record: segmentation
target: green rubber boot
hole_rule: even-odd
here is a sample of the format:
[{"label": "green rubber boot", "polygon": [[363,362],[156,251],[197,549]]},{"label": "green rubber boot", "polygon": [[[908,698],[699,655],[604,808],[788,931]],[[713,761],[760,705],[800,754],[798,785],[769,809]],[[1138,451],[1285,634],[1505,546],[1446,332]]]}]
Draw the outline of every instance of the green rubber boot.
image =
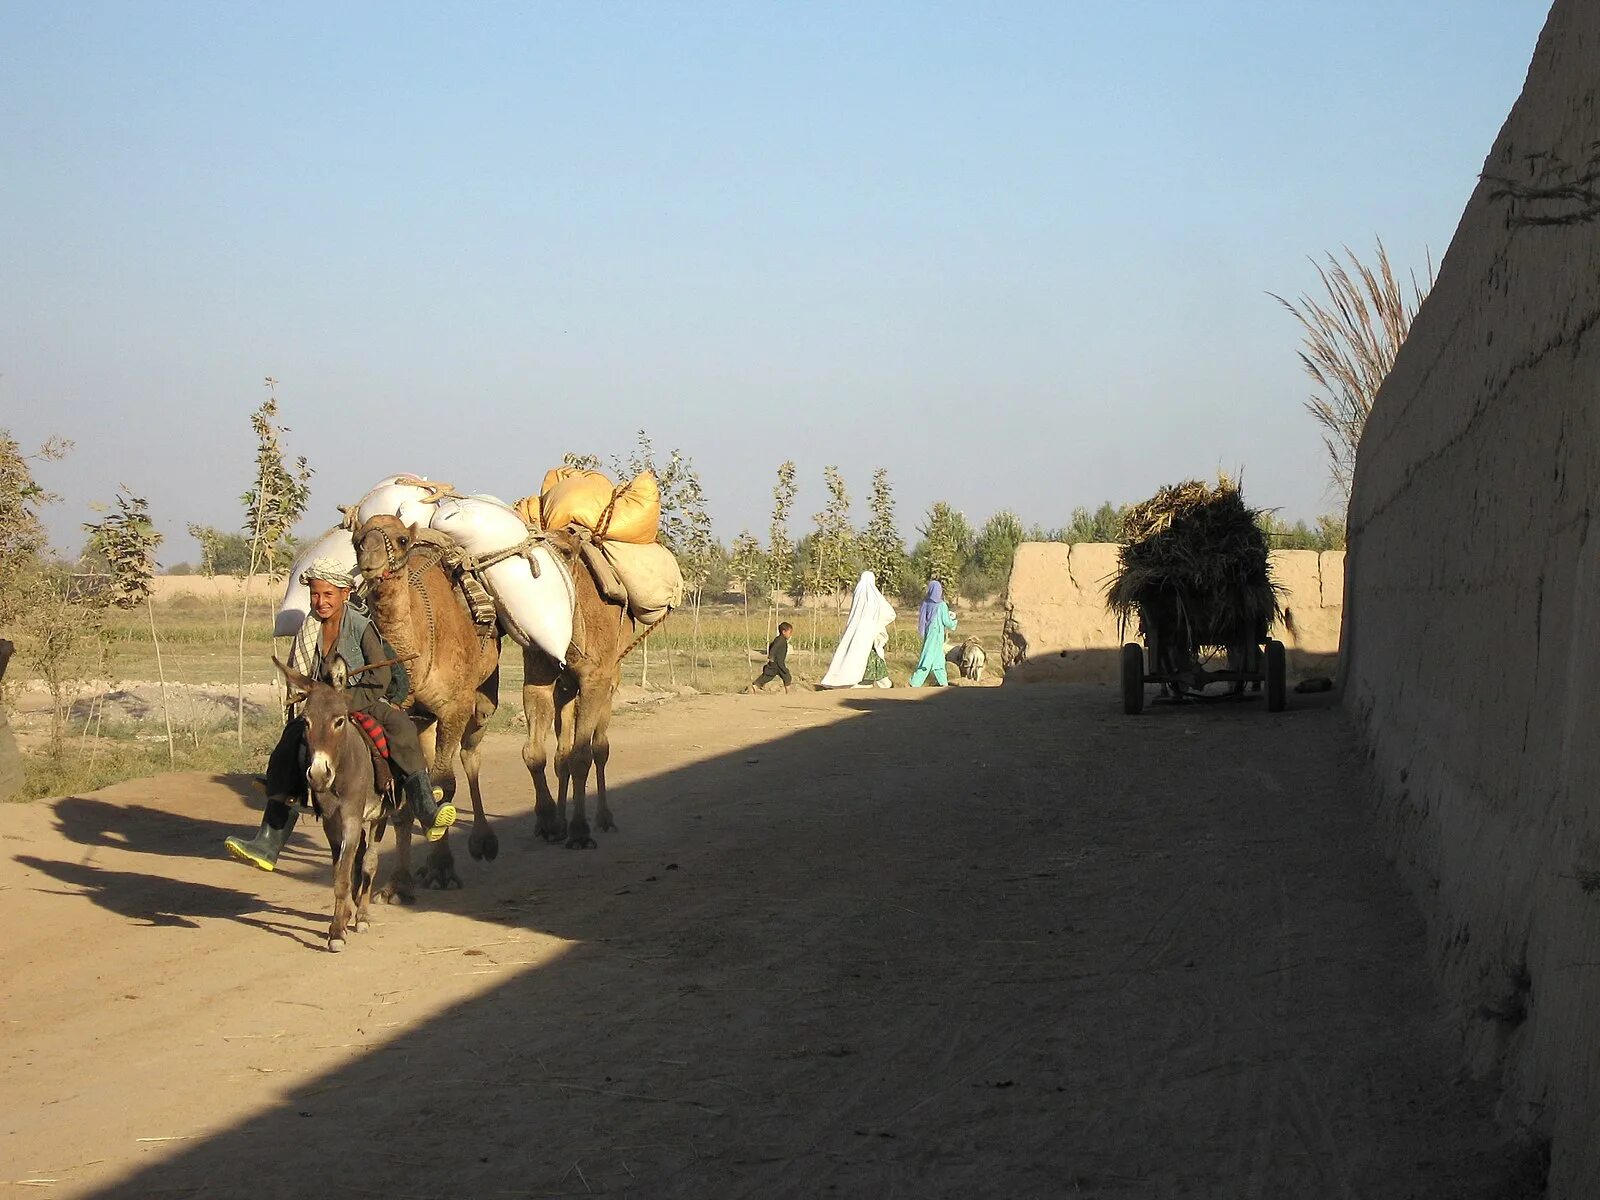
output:
[{"label": "green rubber boot", "polygon": [[[225,839],[225,847],[234,858],[268,872],[273,871],[282,849],[298,818],[298,811],[278,798],[270,798],[261,826],[254,838],[248,840],[233,835]],[[275,827],[274,820],[279,822]]]},{"label": "green rubber boot", "polygon": [[442,791],[433,787],[426,770],[420,770],[405,779],[404,790],[408,801],[429,842],[441,840],[457,818],[457,812],[454,805],[449,803],[441,804],[437,802],[443,798]]}]

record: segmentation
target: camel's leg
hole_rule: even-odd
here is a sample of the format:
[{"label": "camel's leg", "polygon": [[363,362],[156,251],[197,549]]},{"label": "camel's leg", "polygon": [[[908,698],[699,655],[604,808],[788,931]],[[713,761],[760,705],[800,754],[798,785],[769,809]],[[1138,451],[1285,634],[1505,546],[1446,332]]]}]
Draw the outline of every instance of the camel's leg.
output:
[{"label": "camel's leg", "polygon": [[560,806],[551,790],[547,774],[552,736],[555,728],[556,708],[553,685],[524,685],[523,694],[524,711],[528,724],[528,736],[523,748],[523,758],[535,789],[535,835],[547,841],[559,841],[565,839],[565,822]]},{"label": "camel's leg", "polygon": [[462,738],[460,756],[472,803],[474,817],[472,830],[469,836],[469,851],[474,859],[493,861],[498,855],[498,839],[490,825],[483,806],[480,782],[481,743],[497,705],[498,681],[493,679],[493,692],[486,693],[481,687]]},{"label": "camel's leg", "polygon": [[567,769],[571,785],[571,806],[568,823],[567,848],[594,848],[597,844],[592,837],[586,815],[586,792],[589,774],[595,758],[595,731],[602,712],[608,707],[611,698],[609,679],[586,675],[578,679],[579,694],[574,705],[575,718],[572,722],[571,747],[566,757]]},{"label": "camel's leg", "polygon": [[360,933],[368,931],[370,924],[370,913],[369,908],[378,866],[379,852],[373,823],[368,823],[363,829],[360,849],[357,856],[356,903],[354,931]]},{"label": "camel's leg", "polygon": [[424,719],[412,718],[413,722],[417,727],[419,743],[424,761],[431,764],[435,762],[438,728],[437,719],[430,716]]},{"label": "camel's leg", "polygon": [[560,841],[566,838],[565,822],[559,806],[551,791],[546,773],[551,735],[556,727],[556,685],[560,667],[541,651],[524,650],[523,660],[524,670],[523,705],[528,731],[522,754],[535,790],[535,835],[547,841]]},{"label": "camel's leg", "polygon": [[610,754],[609,735],[609,725],[612,718],[614,691],[609,691],[600,707],[592,740],[594,773],[596,790],[596,824],[601,831],[616,832],[617,827],[607,803],[606,782],[606,767]]},{"label": "camel's leg", "polygon": [[566,835],[566,823],[570,817],[570,760],[575,728],[575,707],[577,688],[575,677],[569,672],[563,674],[556,683],[554,728],[556,743],[556,768],[559,810],[562,822],[562,841]]},{"label": "camel's leg", "polygon": [[[444,802],[452,802],[456,787],[454,761],[460,749],[462,737],[471,709],[464,709],[439,715],[431,775],[435,786],[443,790]],[[433,845],[426,862],[418,875],[419,881],[427,886],[444,890],[461,887],[462,883],[454,867],[448,831],[445,836]]]},{"label": "camel's leg", "polygon": [[481,743],[499,703],[499,670],[497,664],[477,690],[473,709],[463,734],[460,754],[463,770],[466,776],[474,815],[473,828],[469,838],[469,851],[475,859],[492,861],[498,856],[498,839],[489,823],[483,805],[480,781]]},{"label": "camel's leg", "polygon": [[337,812],[325,822],[331,846],[338,844],[339,850],[334,872],[334,892],[333,915],[328,934],[327,944],[330,951],[338,952],[344,948],[346,931],[352,914],[351,891],[356,858],[360,850],[362,823],[359,817]]},{"label": "camel's leg", "polygon": [[407,806],[395,815],[393,822],[396,838],[396,867],[387,884],[378,891],[379,898],[389,903],[411,904],[415,902],[415,882],[411,867],[412,816]]}]

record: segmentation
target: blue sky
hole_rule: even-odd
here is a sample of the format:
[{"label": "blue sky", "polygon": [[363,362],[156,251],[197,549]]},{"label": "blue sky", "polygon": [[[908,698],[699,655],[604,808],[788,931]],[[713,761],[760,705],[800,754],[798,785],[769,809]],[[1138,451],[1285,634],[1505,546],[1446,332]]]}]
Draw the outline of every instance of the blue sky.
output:
[{"label": "blue sky", "polygon": [[1316,282],[1308,257],[1382,236],[1402,269],[1442,256],[1494,136],[1519,92],[1547,7],[1529,0],[1310,3],[711,4],[319,5],[10,3],[0,24],[0,423],[28,447],[55,432],[76,440],[72,456],[39,472],[64,499],[49,515],[61,546],[121,482],[145,494],[171,539],[164,561],[193,557],[186,521],[236,527],[254,452],[247,417],[275,375],[293,448],[317,468],[308,532],[382,476],[405,469],[512,498],[529,492],[564,451],[621,452],[639,428],[694,457],[724,540],[747,524],[764,534],[775,466],[792,456],[803,478],[796,531],[822,503],[822,467],[840,466],[862,511],[872,469],[889,468],[906,535],[930,501],[946,498],[977,521],[1004,507],[1041,524],[1062,524],[1073,506],[1142,498],[1166,481],[1243,467],[1249,499],[1306,518],[1331,507],[1320,440],[1304,409],[1295,324],[1265,293],[1297,294]]}]

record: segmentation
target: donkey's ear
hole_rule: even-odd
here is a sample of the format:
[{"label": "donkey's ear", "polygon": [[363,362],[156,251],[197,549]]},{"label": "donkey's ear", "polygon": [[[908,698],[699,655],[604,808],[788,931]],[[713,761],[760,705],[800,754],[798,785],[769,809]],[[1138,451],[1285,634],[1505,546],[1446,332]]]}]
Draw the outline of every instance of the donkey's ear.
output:
[{"label": "donkey's ear", "polygon": [[274,655],[271,660],[277,668],[283,675],[291,687],[303,693],[309,693],[313,685],[313,681],[299,672],[285,665]]},{"label": "donkey's ear", "polygon": [[337,689],[343,690],[348,685],[349,671],[348,666],[342,656],[335,654],[329,668],[330,683]]},{"label": "donkey's ear", "polygon": [[285,678],[289,686],[289,703],[296,705],[302,703],[309,695],[312,681],[300,673],[286,666],[273,655],[272,661]]},{"label": "donkey's ear", "polygon": [[412,522],[408,528],[408,540],[410,544],[415,545],[418,539],[420,526],[419,522]]}]

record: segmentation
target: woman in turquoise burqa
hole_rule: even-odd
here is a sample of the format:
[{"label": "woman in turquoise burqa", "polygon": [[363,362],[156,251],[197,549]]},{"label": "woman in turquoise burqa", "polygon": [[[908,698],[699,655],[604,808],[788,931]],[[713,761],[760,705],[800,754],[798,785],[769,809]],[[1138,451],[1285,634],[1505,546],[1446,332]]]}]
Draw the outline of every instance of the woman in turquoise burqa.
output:
[{"label": "woman in turquoise burqa", "polygon": [[931,672],[938,686],[948,686],[946,670],[946,631],[956,629],[957,623],[943,599],[943,589],[940,581],[934,580],[929,583],[926,597],[920,607],[918,620],[919,632],[923,638],[921,654],[910,680],[910,687],[920,686]]}]

